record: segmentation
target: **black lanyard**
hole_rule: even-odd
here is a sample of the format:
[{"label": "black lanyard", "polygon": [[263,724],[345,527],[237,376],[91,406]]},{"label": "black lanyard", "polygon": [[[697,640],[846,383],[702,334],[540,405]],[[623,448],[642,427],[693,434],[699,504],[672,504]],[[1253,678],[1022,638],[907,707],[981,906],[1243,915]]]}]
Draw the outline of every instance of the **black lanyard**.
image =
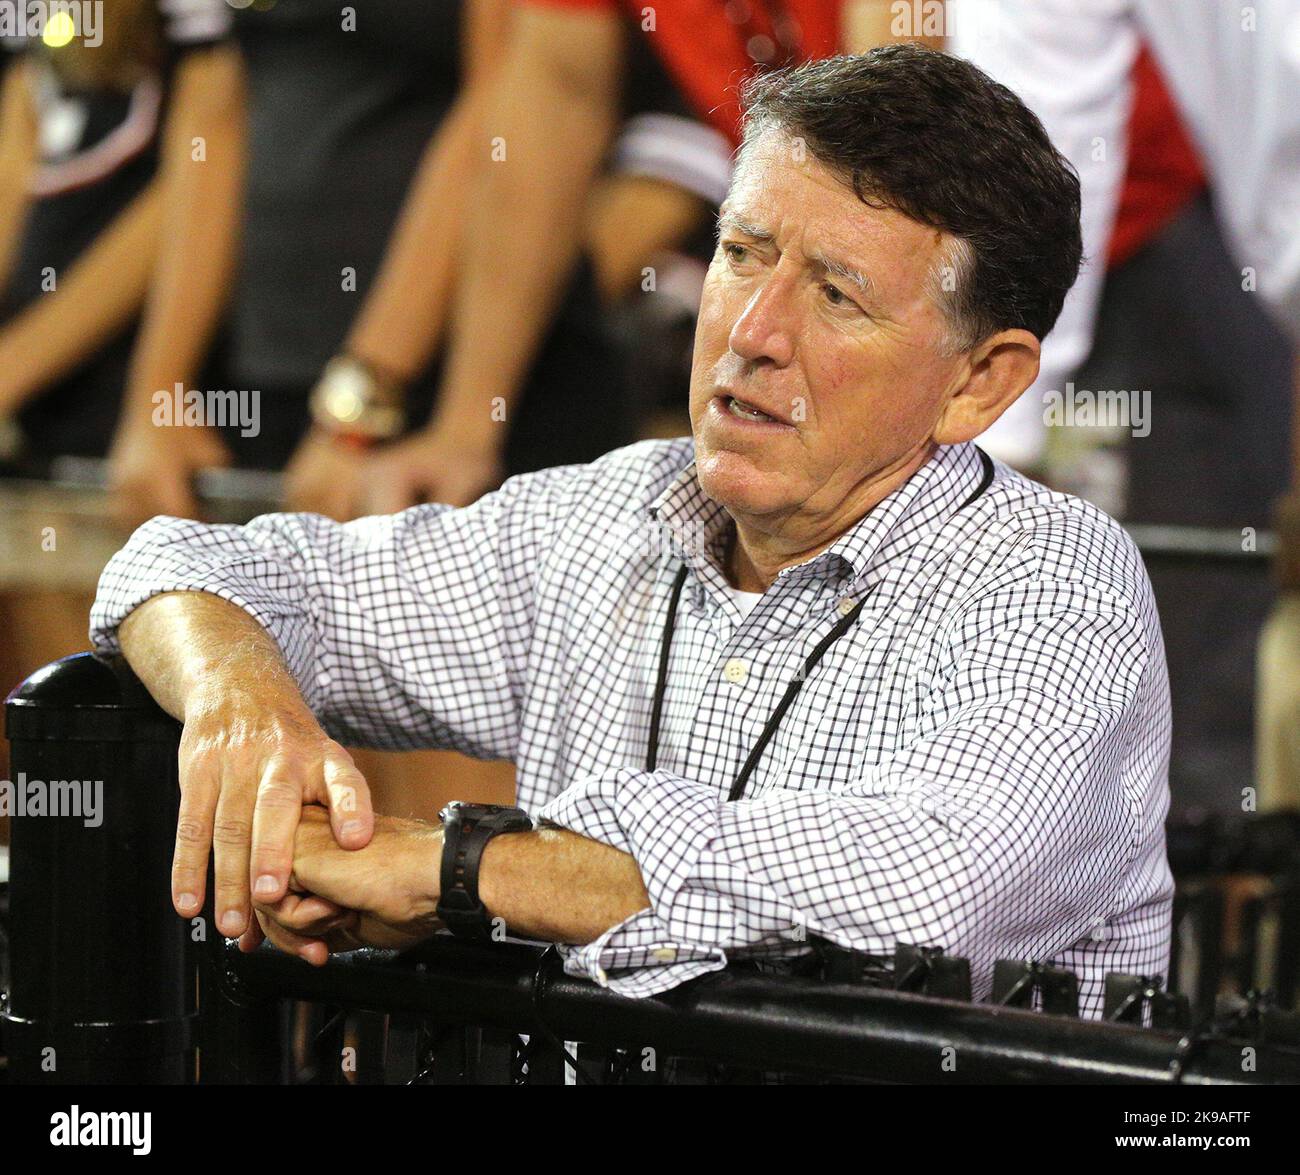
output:
[{"label": "black lanyard", "polygon": [[[855,623],[874,588],[869,590],[851,611],[841,618],[817,645],[805,661],[802,669],[788,685],[783,696],[768,719],[760,736],[732,784],[727,798],[729,802],[743,797],[748,782],[764,752],[805,681],[830,647]],[[675,576],[661,639],[661,647],[646,759],[646,771],[654,771],[656,767],[661,719],[667,684],[668,667],[677,611],[688,570],[684,561]],[[984,469],[979,485],[954,513],[966,508],[986,491],[994,476],[994,466],[987,454],[977,448]]]}]

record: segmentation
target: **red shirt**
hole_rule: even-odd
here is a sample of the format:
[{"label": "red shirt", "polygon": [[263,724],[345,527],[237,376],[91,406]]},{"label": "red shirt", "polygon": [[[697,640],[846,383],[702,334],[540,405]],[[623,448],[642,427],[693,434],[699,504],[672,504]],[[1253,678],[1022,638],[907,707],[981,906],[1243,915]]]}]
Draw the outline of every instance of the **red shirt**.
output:
[{"label": "red shirt", "polygon": [[1129,144],[1127,169],[1107,256],[1108,268],[1123,263],[1158,233],[1206,183],[1201,160],[1186,131],[1149,50],[1144,45],[1134,65],[1134,95],[1129,127]]},{"label": "red shirt", "polygon": [[[745,48],[745,37],[757,34],[774,36],[768,8],[759,0],[625,0],[521,0],[526,4],[575,10],[623,12],[641,28],[645,19],[642,9],[653,9],[655,29],[644,31],[688,101],[701,117],[738,144],[740,111],[738,86],[754,65]],[[840,51],[840,13],[842,0],[784,0],[780,6],[772,5],[772,13],[786,12],[798,27],[800,59],[807,60],[831,56]],[[738,24],[727,13],[742,14]]]}]

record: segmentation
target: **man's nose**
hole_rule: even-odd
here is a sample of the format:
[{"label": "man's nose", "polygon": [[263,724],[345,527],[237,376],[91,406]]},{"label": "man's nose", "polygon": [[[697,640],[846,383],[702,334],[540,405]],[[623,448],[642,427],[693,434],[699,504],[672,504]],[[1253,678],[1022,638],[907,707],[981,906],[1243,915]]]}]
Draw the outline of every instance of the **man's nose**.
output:
[{"label": "man's nose", "polygon": [[785,277],[773,273],[752,294],[730,331],[729,346],[733,352],[751,362],[768,361],[780,369],[792,361],[796,335],[792,287]]}]

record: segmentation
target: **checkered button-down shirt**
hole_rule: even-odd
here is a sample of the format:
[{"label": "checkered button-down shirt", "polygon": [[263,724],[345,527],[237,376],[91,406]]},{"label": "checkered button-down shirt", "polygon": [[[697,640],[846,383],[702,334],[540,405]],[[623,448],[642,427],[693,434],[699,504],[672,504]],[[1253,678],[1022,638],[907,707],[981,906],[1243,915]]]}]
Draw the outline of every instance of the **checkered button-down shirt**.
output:
[{"label": "checkered button-down shirt", "polygon": [[[150,594],[179,589],[209,590],[249,611],[276,639],[308,704],[340,742],[389,748],[440,747],[516,762],[519,803],[535,815],[631,853],[639,865],[652,905],[588,944],[566,949],[566,968],[631,995],[655,994],[740,956],[798,953],[811,936],[882,955],[902,941],[970,958],[976,999],[988,996],[995,959],[1032,959],[1078,972],[1083,1015],[1100,1015],[1105,972],[1164,974],[1168,961],[1172,885],[1164,848],[1170,712],[1159,620],[1139,554],[1120,526],[1086,503],[1048,490],[997,462],[987,491],[963,507],[982,482],[981,453],[971,444],[946,447],[820,555],[783,571],[746,616],[720,570],[732,520],[696,481],[690,439],[637,443],[594,462],[519,476],[466,509],[432,505],[341,525],[311,514],[267,515],[239,528],[160,518],[143,526],[105,569],[91,621],[94,645],[115,652],[115,625]],[[726,801],[732,782],[808,654],[862,600],[860,616],[807,676],[738,800]],[[656,769],[646,770],[650,718],[671,586],[683,562],[687,568],[667,668]]]}]

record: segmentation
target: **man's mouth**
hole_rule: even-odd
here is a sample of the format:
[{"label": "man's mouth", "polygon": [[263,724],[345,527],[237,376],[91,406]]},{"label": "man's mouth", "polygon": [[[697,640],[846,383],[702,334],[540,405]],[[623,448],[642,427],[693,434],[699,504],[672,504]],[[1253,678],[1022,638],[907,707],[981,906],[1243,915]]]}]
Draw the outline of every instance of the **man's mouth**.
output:
[{"label": "man's mouth", "polygon": [[722,397],[729,414],[740,419],[756,422],[784,423],[746,401],[734,396]]},{"label": "man's mouth", "polygon": [[732,415],[737,416],[743,419],[759,421],[773,421],[772,417],[744,401],[734,397],[730,397],[727,402],[728,409]]}]

